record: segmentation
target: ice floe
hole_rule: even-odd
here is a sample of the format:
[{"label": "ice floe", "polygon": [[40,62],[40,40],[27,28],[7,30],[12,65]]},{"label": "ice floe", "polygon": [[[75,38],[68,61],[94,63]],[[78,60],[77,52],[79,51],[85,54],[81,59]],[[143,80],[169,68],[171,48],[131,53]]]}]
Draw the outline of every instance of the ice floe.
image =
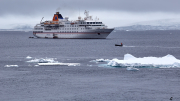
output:
[{"label": "ice floe", "polygon": [[117,67],[156,67],[160,68],[162,67],[166,68],[173,67],[180,67],[180,60],[176,59],[173,55],[169,55],[169,54],[163,57],[145,57],[139,58],[132,56],[134,55],[129,54],[125,54],[124,56],[124,60],[113,59],[108,62],[109,67],[110,66]]},{"label": "ice floe", "polygon": [[52,58],[44,58],[36,59],[37,58],[33,59],[26,62],[30,62],[41,63],[56,63],[59,62],[54,60],[56,59]]},{"label": "ice floe", "polygon": [[6,65],[3,67],[20,67],[17,65]]},{"label": "ice floe", "polygon": [[33,57],[27,56],[26,59],[31,59]]},{"label": "ice floe", "polygon": [[80,66],[80,63],[38,63],[38,65],[43,66],[50,66],[55,65],[68,66]]},{"label": "ice floe", "polygon": [[101,58],[102,59],[98,59],[90,61],[91,62],[106,62],[111,61],[109,59],[105,59]]},{"label": "ice floe", "polygon": [[105,59],[101,58],[103,59],[96,59],[97,62],[105,62],[109,61],[109,59]]},{"label": "ice floe", "polygon": [[[54,58],[38,58],[40,59],[36,58],[28,61],[25,62],[34,63],[38,63],[38,65],[34,65],[35,67],[40,66],[51,66],[55,65],[68,66],[80,66],[80,63],[61,63],[57,61],[54,61],[58,59]],[[28,66],[33,66],[29,64]]]},{"label": "ice floe", "polygon": [[71,63],[67,66],[80,66],[80,63]]}]

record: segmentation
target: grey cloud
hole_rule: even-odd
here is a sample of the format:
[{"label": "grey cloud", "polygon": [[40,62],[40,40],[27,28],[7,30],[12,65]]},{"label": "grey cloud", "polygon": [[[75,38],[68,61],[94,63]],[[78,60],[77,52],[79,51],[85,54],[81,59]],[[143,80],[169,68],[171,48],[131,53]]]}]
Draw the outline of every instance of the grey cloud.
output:
[{"label": "grey cloud", "polygon": [[79,9],[83,10],[87,9],[88,10],[99,10],[119,11],[138,12],[172,12],[176,13],[177,11],[178,13],[180,12],[180,8],[179,3],[180,5],[180,0],[0,0],[0,15],[12,14],[23,15],[36,15],[41,12],[42,13],[46,13],[50,11],[56,11],[56,9],[60,7],[61,10],[65,10],[75,12],[73,11],[78,11]]}]

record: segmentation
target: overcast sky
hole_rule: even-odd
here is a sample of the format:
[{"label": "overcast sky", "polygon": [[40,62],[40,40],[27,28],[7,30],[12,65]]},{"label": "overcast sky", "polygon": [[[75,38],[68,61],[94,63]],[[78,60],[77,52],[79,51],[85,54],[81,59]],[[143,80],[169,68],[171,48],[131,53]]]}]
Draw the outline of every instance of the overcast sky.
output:
[{"label": "overcast sky", "polygon": [[53,15],[56,11],[58,8],[63,17],[67,16],[72,20],[76,20],[80,12],[80,16],[84,17],[84,10],[88,10],[93,17],[97,17],[107,25],[110,27],[125,26],[137,22],[148,21],[166,19],[180,19],[180,0],[0,0],[0,29],[7,28],[11,28],[22,25],[27,25],[34,26],[37,22],[38,24],[43,16],[45,21],[46,20],[52,20]]}]

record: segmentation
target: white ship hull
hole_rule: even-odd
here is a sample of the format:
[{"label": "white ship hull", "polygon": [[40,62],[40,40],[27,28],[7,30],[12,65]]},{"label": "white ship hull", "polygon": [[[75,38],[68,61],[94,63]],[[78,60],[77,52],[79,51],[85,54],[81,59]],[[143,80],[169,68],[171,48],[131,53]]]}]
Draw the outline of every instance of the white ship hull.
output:
[{"label": "white ship hull", "polygon": [[69,33],[65,32],[67,33],[59,32],[54,32],[56,31],[52,32],[41,32],[37,33],[39,32],[34,32],[33,35],[39,38],[53,38],[68,39],[104,39],[115,29],[103,29],[101,30],[91,30],[90,32],[90,30],[87,32],[70,32],[72,33],[68,32]]},{"label": "white ship hull", "polygon": [[35,36],[39,38],[53,38],[68,39],[104,39],[111,33],[99,33],[101,34],[95,33],[87,33],[83,32],[81,33],[33,33],[34,35]]}]

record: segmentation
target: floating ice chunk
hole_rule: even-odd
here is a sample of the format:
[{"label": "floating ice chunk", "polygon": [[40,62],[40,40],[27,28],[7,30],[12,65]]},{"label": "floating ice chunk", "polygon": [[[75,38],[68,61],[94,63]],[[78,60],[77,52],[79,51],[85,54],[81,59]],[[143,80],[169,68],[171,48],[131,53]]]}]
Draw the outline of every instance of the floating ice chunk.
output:
[{"label": "floating ice chunk", "polygon": [[106,62],[111,61],[109,59],[105,59],[101,58],[102,59],[98,59],[90,61],[91,62]]},{"label": "floating ice chunk", "polygon": [[105,62],[110,60],[106,59],[100,58],[102,59],[96,59],[96,62]]},{"label": "floating ice chunk", "polygon": [[28,62],[39,62],[40,59],[36,59],[35,57],[35,59],[27,61]]},{"label": "floating ice chunk", "polygon": [[140,69],[132,67],[128,67],[125,69],[132,71],[138,71]]},{"label": "floating ice chunk", "polygon": [[44,59],[39,59],[39,63],[48,63],[48,60]]},{"label": "floating ice chunk", "polygon": [[119,60],[118,59],[114,59],[112,60],[107,64],[110,66],[116,67],[121,66],[117,63],[119,62],[115,62]]},{"label": "floating ice chunk", "polygon": [[108,64],[109,66],[118,67],[116,66],[121,67],[130,67],[128,66],[137,67],[168,67],[166,68],[171,67],[180,67],[180,60],[176,59],[174,56],[170,55],[169,54],[163,57],[149,57],[137,58],[135,57],[130,54],[125,54],[124,56],[124,60],[120,60],[116,59],[111,60]]},{"label": "floating ice chunk", "polygon": [[40,65],[35,65],[33,66],[38,67]]},{"label": "floating ice chunk", "polygon": [[31,59],[33,57],[27,56],[26,59]]},{"label": "floating ice chunk", "polygon": [[20,67],[17,65],[6,65],[3,67]]},{"label": "floating ice chunk", "polygon": [[56,65],[67,66],[80,66],[80,63],[38,63],[38,65],[43,66],[41,65],[48,66]]},{"label": "floating ice chunk", "polygon": [[33,62],[37,63],[35,62],[40,63],[57,63],[59,61],[55,61],[54,58],[47,58],[43,59],[45,58],[35,59],[37,58],[34,59],[26,62]]},{"label": "floating ice chunk", "polygon": [[104,62],[104,59],[96,59],[96,62]]},{"label": "floating ice chunk", "polygon": [[80,64],[78,63],[71,63],[67,66],[80,66]]}]

